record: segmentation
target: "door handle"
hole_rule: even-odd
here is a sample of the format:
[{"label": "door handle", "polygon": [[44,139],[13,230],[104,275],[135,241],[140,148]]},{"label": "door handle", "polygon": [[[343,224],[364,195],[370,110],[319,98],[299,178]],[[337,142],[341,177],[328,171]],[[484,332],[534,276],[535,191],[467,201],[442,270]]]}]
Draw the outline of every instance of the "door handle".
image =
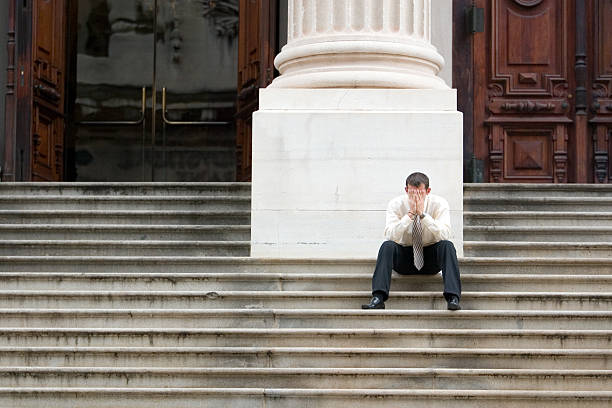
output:
[{"label": "door handle", "polygon": [[129,121],[80,121],[75,124],[82,125],[92,125],[96,126],[101,125],[127,126],[134,125],[139,125],[143,123],[145,119],[146,101],[146,88],[142,86],[141,103],[141,112],[139,120]]},{"label": "door handle", "polygon": [[42,96],[53,101],[54,102],[56,102],[61,99],[61,95],[58,91],[51,87],[44,85],[40,84],[36,84],[33,88],[36,93],[40,96]]},{"label": "door handle", "polygon": [[167,109],[166,100],[166,89],[164,86],[162,89],[162,119],[165,124],[170,125],[196,125],[194,126],[201,125],[213,125],[211,126],[220,125],[227,125],[231,123],[227,121],[172,121],[166,118],[166,113]]}]

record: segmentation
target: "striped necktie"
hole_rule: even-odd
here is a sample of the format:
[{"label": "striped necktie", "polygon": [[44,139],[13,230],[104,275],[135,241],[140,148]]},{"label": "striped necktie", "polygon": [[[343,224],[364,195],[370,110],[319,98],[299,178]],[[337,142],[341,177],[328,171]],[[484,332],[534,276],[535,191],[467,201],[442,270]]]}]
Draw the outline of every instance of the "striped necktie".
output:
[{"label": "striped necktie", "polygon": [[413,222],[412,235],[412,240],[414,260],[414,264],[417,270],[421,270],[424,265],[423,246],[422,235],[423,231],[420,218],[417,214],[416,214]]}]

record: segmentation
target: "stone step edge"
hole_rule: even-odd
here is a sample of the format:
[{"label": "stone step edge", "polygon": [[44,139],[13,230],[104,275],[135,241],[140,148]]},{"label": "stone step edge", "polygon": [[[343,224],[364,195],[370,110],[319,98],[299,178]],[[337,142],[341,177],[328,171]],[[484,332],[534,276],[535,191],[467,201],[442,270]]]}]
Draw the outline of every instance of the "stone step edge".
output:
[{"label": "stone step edge", "polygon": [[55,217],[60,216],[137,216],[141,215],[154,216],[223,216],[231,215],[244,216],[251,215],[251,210],[114,210],[110,209],[106,210],[12,210],[0,209],[0,215],[14,215]]},{"label": "stone step edge", "polygon": [[39,394],[69,394],[70,398],[80,394],[107,395],[151,395],[155,396],[173,394],[178,396],[201,395],[230,396],[234,395],[281,398],[301,397],[308,398],[327,397],[368,399],[377,398],[400,398],[405,397],[436,400],[443,399],[514,399],[521,400],[530,399],[559,401],[576,399],[580,401],[597,400],[612,400],[612,391],[568,391],[494,390],[453,390],[431,389],[396,390],[386,389],[312,389],[304,388],[300,389],[264,388],[132,388],[118,388],[52,387],[0,387],[0,395]]},{"label": "stone step edge", "polygon": [[431,336],[481,336],[485,337],[496,336],[567,337],[573,336],[584,337],[612,337],[612,330],[604,330],[582,329],[578,330],[526,329],[399,329],[395,328],[363,329],[354,328],[349,329],[335,328],[96,328],[67,328],[55,327],[51,328],[21,327],[0,327],[0,338],[4,333],[22,335],[43,333],[61,335],[124,335],[128,334],[141,335],[157,334],[180,335],[215,335],[272,336],[289,336],[293,335],[306,336],[330,335],[375,336],[384,335],[391,336],[408,335]]},{"label": "stone step edge", "polygon": [[[71,230],[82,230],[86,231],[107,230],[182,230],[188,231],[197,230],[234,229],[251,229],[251,224],[225,224],[189,225],[167,224],[58,224],[26,224],[6,223],[0,225],[0,230],[62,230],[66,229]],[[464,232],[505,232],[538,233],[561,233],[566,232],[571,233],[582,232],[595,234],[604,233],[612,233],[612,226],[504,226],[467,225],[464,228]]]},{"label": "stone step edge", "polygon": [[463,217],[482,218],[564,218],[589,219],[612,218],[612,212],[592,211],[463,211]]},{"label": "stone step edge", "polygon": [[247,224],[232,224],[226,225],[222,224],[216,225],[211,224],[203,225],[188,225],[166,224],[96,224],[92,225],[82,224],[0,224],[0,230],[32,230],[36,231],[45,230],[72,230],[95,231],[108,230],[112,231],[116,230],[127,231],[133,230],[138,231],[148,230],[155,231],[164,231],[168,230],[177,231],[206,231],[223,229],[224,230],[250,230],[251,225]]},{"label": "stone step edge", "polygon": [[[66,297],[85,298],[94,297],[117,298],[162,298],[195,297],[212,299],[235,298],[261,299],[272,298],[320,299],[335,298],[343,299],[350,298],[362,298],[366,300],[371,296],[371,291],[280,291],[253,291],[249,290],[237,291],[214,290],[210,291],[155,291],[141,290],[137,291],[119,290],[81,290],[77,291],[71,290],[0,290],[0,299],[4,297],[43,297],[47,298],[58,297]],[[462,293],[462,298],[476,299],[509,298],[513,299],[522,298],[537,300],[541,298],[549,298],[553,302],[572,299],[587,300],[612,300],[612,293],[600,292],[537,292],[467,291]],[[394,291],[392,295],[393,299],[406,298],[442,298],[441,291]]]},{"label": "stone step edge", "polygon": [[464,233],[467,232],[510,232],[533,233],[541,233],[545,232],[558,233],[569,232],[567,233],[584,232],[597,234],[598,233],[612,233],[612,226],[500,226],[478,225],[466,225],[463,229]]},{"label": "stone step edge", "polygon": [[581,196],[559,197],[488,197],[468,196],[463,199],[464,204],[478,204],[487,203],[503,205],[506,204],[520,205],[525,204],[566,204],[570,203],[587,204],[605,203],[606,204],[612,203],[612,197],[606,197]]},{"label": "stone step edge", "polygon": [[463,183],[464,190],[503,190],[501,191],[510,190],[526,190],[528,191],[533,190],[537,191],[546,190],[575,190],[586,189],[595,191],[600,190],[612,190],[612,184],[599,184],[577,183],[560,184],[544,183]]},{"label": "stone step edge", "polygon": [[106,186],[129,187],[158,187],[162,188],[167,187],[247,187],[251,186],[252,182],[2,182],[0,185],[0,190],[4,188],[21,187],[102,187]]},{"label": "stone step edge", "polygon": [[[0,256],[0,262],[44,262],[48,263],[59,262],[98,262],[115,264],[121,262],[140,264],[150,262],[158,263],[162,262],[194,264],[247,265],[272,265],[303,266],[308,265],[317,266],[340,265],[374,266],[376,259],[371,257],[342,259],[338,258],[267,258],[230,256],[226,257],[214,256]],[[486,265],[490,264],[509,265],[584,265],[611,266],[610,258],[596,257],[590,258],[550,257],[462,257],[458,260],[462,264]]]},{"label": "stone step edge", "polygon": [[[54,210],[14,210],[0,209],[0,215],[42,215],[46,216],[53,215],[122,215],[128,216],[135,215],[224,215],[228,214],[251,215],[251,210],[140,210],[117,210],[113,209],[97,210],[66,210],[62,209]],[[596,219],[612,217],[612,212],[590,212],[578,211],[574,212],[558,211],[464,211],[462,216],[467,217],[490,218],[506,218],[510,217],[519,218],[569,218],[573,217],[582,219],[587,218]]]},{"label": "stone step edge", "polygon": [[[0,279],[12,278],[27,280],[37,278],[62,279],[115,279],[162,279],[175,280],[179,279],[224,280],[232,281],[251,280],[263,281],[268,280],[275,280],[292,282],[314,280],[360,279],[371,279],[372,272],[362,273],[308,273],[298,272],[294,273],[272,272],[197,272],[185,273],[133,272],[0,272]],[[463,281],[480,282],[495,282],[500,280],[508,282],[541,281],[558,280],[580,282],[607,283],[612,282],[612,275],[598,274],[544,274],[484,274],[462,273],[461,277]],[[401,275],[394,273],[391,279],[400,281],[413,280],[421,282],[439,281],[442,277],[441,273],[429,275]]]},{"label": "stone step edge", "polygon": [[612,377],[612,370],[576,369],[486,369],[464,368],[357,368],[335,367],[311,367],[289,368],[269,367],[265,368],[253,367],[125,367],[110,366],[106,367],[84,367],[76,366],[64,367],[20,366],[0,366],[0,373],[45,374],[65,374],[69,373],[80,374],[192,374],[219,375],[263,375],[361,375],[403,375],[418,376],[423,375],[447,377],[496,376],[548,376],[575,377]]},{"label": "stone step edge", "polygon": [[[175,240],[85,240],[36,240],[24,239],[22,240],[4,240],[0,241],[0,247],[5,246],[14,246],[18,245],[27,246],[202,246],[207,245],[214,246],[219,245],[238,246],[250,245],[251,241],[213,241]],[[503,248],[532,249],[537,248],[546,249],[565,248],[590,249],[588,248],[612,249],[612,242],[566,242],[560,241],[552,242],[530,241],[464,241],[464,248]]]},{"label": "stone step edge", "polygon": [[[251,229],[251,224],[213,224],[201,225],[159,224],[63,224],[59,223],[53,224],[28,224],[6,223],[0,225],[0,230],[24,230],[29,231],[52,230],[72,230],[95,231],[101,230],[108,231],[123,231],[140,230],[163,231],[167,230],[178,231],[190,231],[226,229]],[[575,233],[604,234],[612,233],[612,227],[604,226],[502,226],[477,225],[465,225],[463,231],[465,232],[522,233],[534,234],[543,233]]]},{"label": "stone step edge", "polygon": [[229,195],[130,195],[62,195],[32,194],[30,195],[0,195],[0,202],[25,201],[43,201],[48,202],[57,201],[62,202],[67,201],[76,202],[80,201],[89,202],[120,202],[143,201],[147,202],[184,201],[204,201],[225,202],[229,201],[250,202],[251,196]]},{"label": "stone step edge", "polygon": [[608,248],[612,249],[612,242],[570,242],[558,241],[552,242],[530,241],[464,241],[464,247],[477,247],[481,248],[486,247],[496,247],[519,248],[523,248],[527,249],[532,248],[550,248],[563,247],[586,248]]},{"label": "stone step edge", "polygon": [[270,308],[248,309],[165,309],[155,308],[145,309],[141,308],[119,309],[101,308],[91,309],[83,308],[77,309],[55,308],[0,308],[0,316],[11,315],[37,314],[42,315],[103,315],[107,316],[125,314],[131,317],[144,316],[148,317],[157,316],[181,316],[236,317],[267,317],[274,318],[286,316],[291,317],[334,317],[338,318],[374,316],[399,316],[445,318],[451,316],[455,319],[462,318],[582,318],[607,318],[612,319],[612,311],[596,311],[518,310],[462,310],[458,311],[436,310],[416,310],[410,309],[394,310],[380,309],[372,310],[350,309],[280,309]]},{"label": "stone step edge", "polygon": [[431,347],[296,347],[247,347],[243,346],[227,347],[218,346],[192,347],[134,347],[122,346],[112,347],[66,346],[46,347],[36,346],[32,347],[0,346],[0,354],[5,353],[65,353],[132,354],[144,353],[149,354],[219,354],[223,355],[232,354],[258,354],[270,355],[274,354],[297,355],[321,354],[332,355],[336,354],[373,355],[443,355],[447,356],[456,355],[471,356],[475,355],[486,356],[537,356],[544,357],[548,356],[567,357],[589,357],[608,358],[612,357],[612,350],[606,349],[533,349],[511,348],[471,348]]},{"label": "stone step edge", "polygon": [[199,241],[193,240],[61,240],[0,240],[0,247],[5,246],[15,246],[19,245],[26,246],[57,246],[61,247],[72,246],[102,246],[106,247],[111,246],[135,246],[154,247],[159,246],[182,247],[189,246],[193,247],[204,246],[250,246],[250,241],[216,241],[212,240],[208,241],[204,240]]},{"label": "stone step edge", "polygon": [[[127,202],[132,201],[216,201],[221,202],[230,201],[251,202],[251,195],[208,195],[206,194],[182,195],[88,195],[68,194],[64,195],[60,194],[16,194],[14,195],[0,195],[0,202],[9,201],[74,201],[96,202],[109,201]],[[573,196],[571,197],[521,197],[517,198],[511,197],[464,197],[464,204],[477,204],[486,203],[503,205],[508,204],[518,205],[525,204],[559,204],[578,203],[583,204],[612,203],[612,198],[606,197],[580,196]]]}]

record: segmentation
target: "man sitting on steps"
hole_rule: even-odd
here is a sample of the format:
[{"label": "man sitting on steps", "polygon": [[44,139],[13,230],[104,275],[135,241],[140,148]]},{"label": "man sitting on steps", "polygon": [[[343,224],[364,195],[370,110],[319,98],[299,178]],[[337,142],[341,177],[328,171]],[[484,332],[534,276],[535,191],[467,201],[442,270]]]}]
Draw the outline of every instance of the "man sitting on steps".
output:
[{"label": "man sitting on steps", "polygon": [[456,251],[453,244],[449,239],[451,230],[449,206],[445,199],[430,193],[429,180],[425,174],[417,172],[408,176],[405,189],[406,193],[390,201],[386,213],[385,241],[380,248],[372,281],[372,298],[369,303],[362,305],[362,309],[384,309],[389,295],[392,269],[403,275],[414,274],[435,274],[442,270],[444,286],[444,295],[449,310],[461,310],[459,303],[461,291],[460,276]]}]

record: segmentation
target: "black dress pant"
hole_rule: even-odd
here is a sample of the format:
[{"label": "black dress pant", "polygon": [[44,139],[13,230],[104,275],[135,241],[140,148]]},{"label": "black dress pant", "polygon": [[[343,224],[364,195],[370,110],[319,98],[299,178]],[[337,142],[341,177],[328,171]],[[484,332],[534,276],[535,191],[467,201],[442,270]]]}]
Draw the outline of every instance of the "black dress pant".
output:
[{"label": "black dress pant", "polygon": [[460,299],[461,291],[460,275],[456,251],[452,242],[444,240],[423,248],[424,261],[424,267],[418,271],[414,265],[413,246],[403,246],[391,241],[384,242],[380,248],[372,281],[372,294],[382,296],[384,301],[388,299],[391,281],[392,269],[401,275],[428,274],[437,274],[441,269],[444,283],[444,297],[448,300],[451,295],[457,295]]}]

